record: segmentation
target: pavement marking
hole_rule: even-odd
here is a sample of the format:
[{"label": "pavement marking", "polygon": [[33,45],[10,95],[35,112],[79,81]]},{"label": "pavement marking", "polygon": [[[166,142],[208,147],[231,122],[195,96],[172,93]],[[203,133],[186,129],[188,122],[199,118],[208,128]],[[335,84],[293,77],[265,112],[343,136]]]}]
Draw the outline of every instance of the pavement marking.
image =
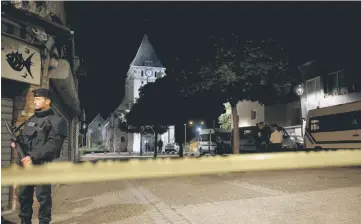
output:
[{"label": "pavement marking", "polygon": [[[155,224],[162,223],[188,223],[186,224],[192,223],[188,220],[182,215],[178,213],[172,208],[165,203],[160,199],[154,195],[151,191],[144,187],[137,187],[133,185],[130,181],[127,181],[133,188],[136,196],[142,198],[146,200],[155,208],[148,212],[149,216],[151,217]],[[139,193],[135,193],[136,190]]]},{"label": "pavement marking", "polygon": [[225,182],[231,185],[238,186],[260,193],[271,196],[275,196],[287,194],[289,193],[283,191],[275,190],[265,187],[264,187],[257,185],[251,184],[247,182],[229,181]]}]

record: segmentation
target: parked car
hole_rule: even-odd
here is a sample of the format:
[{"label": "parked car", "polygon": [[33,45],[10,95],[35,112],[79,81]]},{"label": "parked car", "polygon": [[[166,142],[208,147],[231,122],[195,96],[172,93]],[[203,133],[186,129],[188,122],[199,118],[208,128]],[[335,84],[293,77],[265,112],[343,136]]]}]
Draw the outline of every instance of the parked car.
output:
[{"label": "parked car", "polygon": [[304,148],[304,140],[302,136],[296,135],[292,134],[294,135],[290,135],[290,139],[296,143],[297,144],[297,148]]},{"label": "parked car", "polygon": [[166,144],[164,148],[164,152],[168,154],[178,154],[180,149],[180,148],[179,144],[175,143],[168,143],[170,144]]}]

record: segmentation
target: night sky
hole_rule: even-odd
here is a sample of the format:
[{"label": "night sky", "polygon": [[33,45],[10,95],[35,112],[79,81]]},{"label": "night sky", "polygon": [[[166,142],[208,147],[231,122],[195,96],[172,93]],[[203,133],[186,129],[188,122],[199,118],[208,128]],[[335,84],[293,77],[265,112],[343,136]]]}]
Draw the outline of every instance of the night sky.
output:
[{"label": "night sky", "polygon": [[149,39],[162,63],[169,71],[173,68],[177,57],[181,59],[181,65],[186,66],[193,63],[197,58],[204,59],[211,56],[209,41],[212,35],[219,36],[233,32],[246,38],[260,37],[264,38],[271,37],[276,39],[284,46],[293,66],[299,65],[311,60],[320,59],[327,60],[332,64],[337,61],[360,61],[360,32],[361,10],[359,2],[299,2],[295,3],[277,2],[148,2],[83,2],[66,2],[66,7],[69,26],[75,31],[76,43],[76,52],[86,63],[89,76],[80,78],[79,86],[81,106],[85,108],[88,122],[93,119],[99,112],[105,118],[120,104],[124,95],[124,82],[129,65],[135,56],[144,34],[148,35]]}]

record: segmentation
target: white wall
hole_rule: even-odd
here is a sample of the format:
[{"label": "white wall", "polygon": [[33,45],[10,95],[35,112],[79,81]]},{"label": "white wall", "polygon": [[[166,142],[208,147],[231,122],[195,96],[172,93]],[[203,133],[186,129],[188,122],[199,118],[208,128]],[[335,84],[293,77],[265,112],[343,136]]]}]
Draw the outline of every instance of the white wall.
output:
[{"label": "white wall", "polygon": [[170,126],[168,131],[160,136],[160,138],[163,142],[163,144],[164,146],[169,143],[175,143],[175,128],[174,126]]},{"label": "white wall", "polygon": [[[307,93],[305,89],[304,93],[301,98],[302,115],[305,119],[306,118],[309,110],[316,109],[317,107],[321,108],[326,107],[342,104],[349,103],[361,100],[361,93],[359,92],[346,94],[344,95],[331,96],[325,97],[320,77],[318,77],[315,79],[317,83],[321,83],[316,85],[315,91],[311,93]],[[307,88],[307,85],[305,85],[305,88]]]},{"label": "white wall", "polygon": [[307,116],[309,110],[315,109],[318,107],[320,108],[349,103],[361,100],[361,92],[351,93],[343,95],[329,96],[325,96],[324,91],[322,85],[321,79],[322,78],[318,77],[314,79],[311,80],[316,80],[316,86],[315,91],[314,91],[310,93],[307,91],[307,81],[304,86],[305,90],[301,98],[302,117],[306,119],[303,123],[303,132],[304,134],[306,124],[306,120]]},{"label": "white wall", "polygon": [[[265,120],[265,116],[264,112],[265,112],[264,106],[256,102],[244,101],[240,101],[237,105],[237,112],[239,116],[239,127],[254,126],[258,123],[261,122]],[[252,110],[256,110],[257,115],[255,120],[251,120],[251,112]]]},{"label": "white wall", "polygon": [[[138,133],[134,133],[133,136],[133,145],[132,152],[137,153],[141,152],[140,151],[140,134]],[[129,152],[129,149],[128,150]]]},{"label": "white wall", "polygon": [[[255,102],[246,101],[242,101],[237,104],[237,112],[239,116],[239,127],[254,126],[260,122],[265,122],[272,123],[274,122],[282,126],[300,125],[300,122],[295,123],[296,117],[302,117],[295,111],[301,107],[301,102],[297,101],[287,104],[278,104],[270,106],[265,106]],[[255,120],[251,120],[251,110],[255,110],[257,115]],[[233,128],[233,122],[232,125]]]}]

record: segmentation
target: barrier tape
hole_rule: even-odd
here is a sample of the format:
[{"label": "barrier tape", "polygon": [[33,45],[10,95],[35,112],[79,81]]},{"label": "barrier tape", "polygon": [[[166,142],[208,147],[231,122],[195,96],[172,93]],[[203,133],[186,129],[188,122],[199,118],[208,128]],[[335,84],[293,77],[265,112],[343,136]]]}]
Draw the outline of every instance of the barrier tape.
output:
[{"label": "barrier tape", "polygon": [[51,163],[40,166],[34,166],[27,168],[22,168],[16,165],[2,169],[2,177],[1,182],[2,186],[12,185],[58,184],[93,182],[128,179],[150,178],[207,174],[214,174],[228,172],[271,170],[314,168],[330,167],[353,166],[361,166],[361,150],[340,150],[338,151],[302,152],[268,153],[264,154],[233,155],[226,157],[210,157],[175,159],[170,158],[149,160],[130,160],[125,162],[119,161],[99,161],[95,163],[89,162],[85,162],[81,164],[67,163]]}]

